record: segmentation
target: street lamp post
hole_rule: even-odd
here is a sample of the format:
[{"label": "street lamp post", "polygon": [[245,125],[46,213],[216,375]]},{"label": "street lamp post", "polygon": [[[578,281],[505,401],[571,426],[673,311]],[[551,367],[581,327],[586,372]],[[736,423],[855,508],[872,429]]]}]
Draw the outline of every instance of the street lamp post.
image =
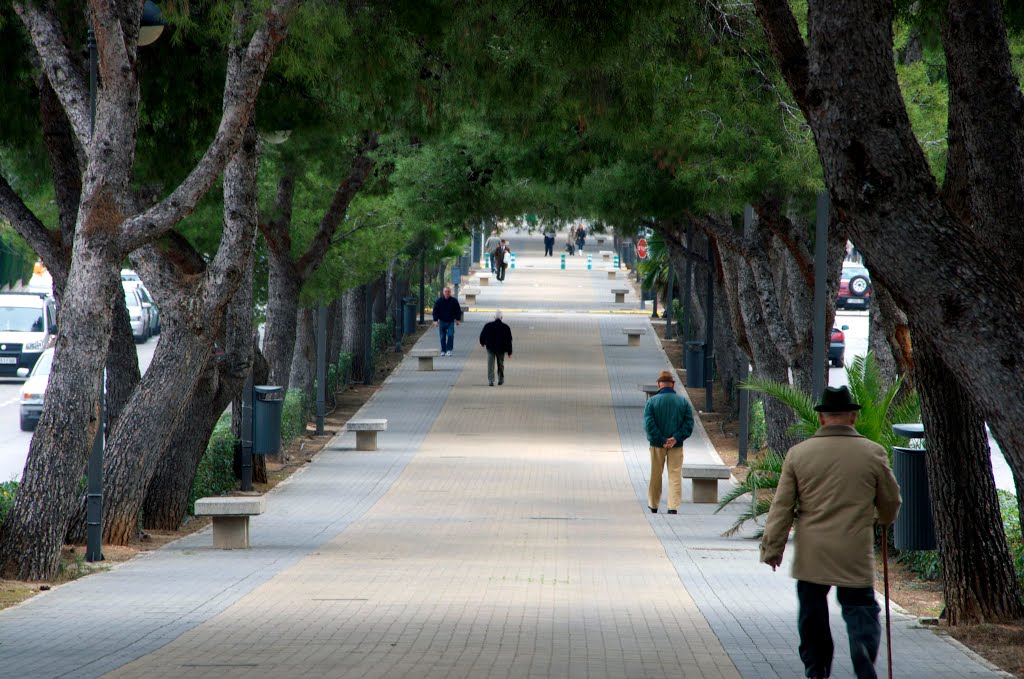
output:
[{"label": "street lamp post", "polygon": [[[105,559],[102,552],[103,479],[103,468],[105,425],[105,372],[100,381],[98,400],[98,424],[87,468],[87,536],[86,559],[89,563]],[[165,26],[158,5],[148,0],[144,4],[138,39],[138,46],[145,46],[153,43],[161,34]],[[87,41],[89,57],[89,89],[90,135],[89,143],[91,148],[95,131],[97,85],[98,75],[96,38],[91,25],[88,30]]]}]

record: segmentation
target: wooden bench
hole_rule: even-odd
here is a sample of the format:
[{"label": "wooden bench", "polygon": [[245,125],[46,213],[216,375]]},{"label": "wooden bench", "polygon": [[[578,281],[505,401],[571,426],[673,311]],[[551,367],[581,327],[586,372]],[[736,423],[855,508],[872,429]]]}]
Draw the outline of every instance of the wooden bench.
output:
[{"label": "wooden bench", "polygon": [[439,349],[415,349],[410,352],[410,355],[418,359],[418,371],[433,371],[433,358],[439,356]]},{"label": "wooden bench", "polygon": [[614,269],[609,269],[607,272],[607,276],[609,280],[614,280],[616,279],[617,271]]},{"label": "wooden bench", "polygon": [[692,479],[693,489],[693,503],[718,503],[718,481],[730,478],[731,473],[729,467],[717,464],[705,465],[689,465],[683,464],[682,477]]},{"label": "wooden bench", "polygon": [[625,295],[629,293],[628,289],[614,289],[610,291],[615,295],[615,303],[620,304],[625,303]]},{"label": "wooden bench", "polygon": [[640,390],[644,392],[648,400],[661,389],[657,384],[643,384],[639,386]]},{"label": "wooden bench", "polygon": [[482,272],[477,274],[478,283],[480,287],[488,287],[491,274]]},{"label": "wooden bench", "polygon": [[611,262],[611,258],[613,253],[611,251],[601,250],[600,254],[604,262]]},{"label": "wooden bench", "polygon": [[264,512],[266,507],[265,496],[237,496],[209,497],[198,499],[195,504],[195,516],[212,516],[213,547],[221,549],[244,549],[250,547],[250,516],[258,515]]},{"label": "wooden bench", "polygon": [[464,297],[465,302],[468,304],[476,304],[476,298],[479,293],[479,289],[475,288],[463,288],[462,292]]},{"label": "wooden bench", "polygon": [[623,328],[622,331],[627,337],[627,346],[639,346],[640,342],[640,336],[646,334],[646,330],[643,328]]},{"label": "wooden bench", "polygon": [[351,420],[346,423],[345,427],[347,431],[354,431],[356,434],[356,450],[365,451],[372,451],[377,450],[377,432],[387,430],[387,419],[363,419],[361,420]]}]

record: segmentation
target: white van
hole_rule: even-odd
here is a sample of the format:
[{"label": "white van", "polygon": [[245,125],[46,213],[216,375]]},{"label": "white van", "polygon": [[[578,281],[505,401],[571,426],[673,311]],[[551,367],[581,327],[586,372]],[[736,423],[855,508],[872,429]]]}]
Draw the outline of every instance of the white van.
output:
[{"label": "white van", "polygon": [[54,345],[57,331],[55,305],[53,299],[45,293],[0,293],[0,377],[26,377],[34,366],[42,352]]}]

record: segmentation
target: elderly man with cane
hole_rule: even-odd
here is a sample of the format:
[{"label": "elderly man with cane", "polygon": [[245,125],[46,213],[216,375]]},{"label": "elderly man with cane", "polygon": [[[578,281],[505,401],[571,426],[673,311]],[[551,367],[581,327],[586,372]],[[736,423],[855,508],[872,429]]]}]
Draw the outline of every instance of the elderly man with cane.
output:
[{"label": "elderly man with cane", "polygon": [[899,487],[891,471],[884,448],[860,435],[854,427],[860,405],[854,402],[847,387],[826,388],[821,403],[815,406],[820,426],[813,437],[794,446],[787,453],[761,543],[761,561],[775,569],[780,566],[791,526],[796,523],[792,576],[797,580],[799,649],[807,677],[830,677],[834,646],[830,632],[827,593],[835,585],[847,629],[854,670],[858,678],[876,678],[874,665],[880,645],[879,608],[874,598],[874,523],[887,527],[894,521],[901,503]]}]

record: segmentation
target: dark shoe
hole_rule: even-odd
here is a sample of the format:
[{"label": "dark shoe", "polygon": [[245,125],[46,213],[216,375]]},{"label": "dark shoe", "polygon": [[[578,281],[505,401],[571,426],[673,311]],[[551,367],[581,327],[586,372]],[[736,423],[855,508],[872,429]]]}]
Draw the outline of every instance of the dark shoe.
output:
[{"label": "dark shoe", "polygon": [[658,508],[654,507],[649,507],[651,513],[658,513]]},{"label": "dark shoe", "polygon": [[677,510],[675,509],[668,509],[667,512],[667,514],[677,514]]},{"label": "dark shoe", "polygon": [[493,387],[494,386],[494,382],[492,380],[490,383],[489,381],[489,386]]},{"label": "dark shoe", "polygon": [[499,380],[498,383],[499,386],[504,384],[504,380],[502,379],[503,380]]}]

